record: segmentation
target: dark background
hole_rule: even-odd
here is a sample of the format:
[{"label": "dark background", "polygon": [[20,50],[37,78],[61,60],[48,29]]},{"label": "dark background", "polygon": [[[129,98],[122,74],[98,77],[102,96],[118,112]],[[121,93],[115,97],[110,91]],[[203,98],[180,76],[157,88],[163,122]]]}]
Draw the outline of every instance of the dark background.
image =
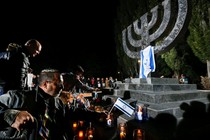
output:
[{"label": "dark background", "polygon": [[37,74],[41,69],[51,67],[60,69],[62,72],[71,71],[74,66],[78,64],[82,66],[85,70],[86,75],[91,76],[114,76],[117,72],[116,67],[117,63],[116,52],[116,46],[114,42],[114,20],[116,13],[116,0],[97,0],[95,1],[69,1],[63,2],[59,1],[49,2],[44,2],[35,1],[25,2],[9,1],[6,3],[0,5],[0,17],[1,21],[0,28],[1,39],[0,44],[0,49],[4,50],[9,43],[13,43],[24,44],[28,39],[35,38],[41,42],[43,47],[41,54],[31,60],[31,66]]}]

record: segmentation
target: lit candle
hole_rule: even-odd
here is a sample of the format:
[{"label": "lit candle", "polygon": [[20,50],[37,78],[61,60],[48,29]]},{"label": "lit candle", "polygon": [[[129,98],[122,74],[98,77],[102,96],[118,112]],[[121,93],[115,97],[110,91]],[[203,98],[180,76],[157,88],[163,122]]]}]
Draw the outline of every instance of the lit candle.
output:
[{"label": "lit candle", "polygon": [[80,128],[81,127],[83,127],[84,121],[79,121]]},{"label": "lit candle", "polygon": [[88,132],[89,135],[92,135],[93,133],[94,132],[90,129]]},{"label": "lit candle", "polygon": [[120,140],[125,140],[126,138],[126,123],[120,123],[118,127],[120,134]]},{"label": "lit candle", "polygon": [[77,122],[73,122],[72,128],[73,126],[72,130],[73,128],[73,132],[76,133],[78,126]]},{"label": "lit candle", "polygon": [[142,107],[141,105],[140,107],[139,105],[137,114],[138,120],[143,120],[143,115],[142,117],[143,113],[142,110],[143,112]]},{"label": "lit candle", "polygon": [[92,123],[90,121],[90,125],[86,130],[85,138],[86,136],[87,138],[87,140],[92,140],[94,136],[94,128],[92,127]]},{"label": "lit candle", "polygon": [[84,135],[83,131],[79,131],[78,137],[81,138],[85,137],[84,136]]},{"label": "lit candle", "polygon": [[94,139],[93,138],[93,132],[94,131],[90,130],[88,132],[88,140]]},{"label": "lit candle", "polygon": [[135,129],[133,135],[133,140],[143,140],[143,134],[141,129]]},{"label": "lit candle", "polygon": [[77,123],[75,121],[73,124],[73,128],[77,128]]},{"label": "lit candle", "polygon": [[142,133],[140,129],[138,129],[137,132],[137,136],[140,137],[142,136]]},{"label": "lit candle", "polygon": [[88,140],[89,140],[93,139],[93,135],[89,135],[88,138]]},{"label": "lit candle", "polygon": [[126,133],[124,132],[120,132],[120,140],[121,140],[125,139],[126,135]]},{"label": "lit candle", "polygon": [[121,126],[120,129],[121,132],[125,131],[125,130],[124,126]]}]

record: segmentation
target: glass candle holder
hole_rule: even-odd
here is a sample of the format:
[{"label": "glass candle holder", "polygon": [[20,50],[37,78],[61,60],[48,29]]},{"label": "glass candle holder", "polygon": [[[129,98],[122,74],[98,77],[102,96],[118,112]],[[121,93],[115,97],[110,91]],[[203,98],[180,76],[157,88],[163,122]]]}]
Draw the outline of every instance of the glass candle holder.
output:
[{"label": "glass candle holder", "polygon": [[118,127],[119,135],[120,140],[126,140],[127,130],[127,124],[125,123],[119,123]]},{"label": "glass candle holder", "polygon": [[90,129],[90,127],[86,129],[86,133],[85,136],[87,140],[92,140],[94,138],[94,134],[95,132],[94,128],[91,127]]},{"label": "glass candle holder", "polygon": [[109,127],[113,127],[114,125],[114,121],[113,114],[112,113],[108,113],[107,116],[106,121],[107,119],[107,126]]},{"label": "glass candle holder", "polygon": [[93,140],[95,131],[94,127],[93,127],[91,122],[90,121],[89,126],[86,130],[85,136],[87,140]]},{"label": "glass candle holder", "polygon": [[78,129],[78,122],[76,121],[75,120],[72,124],[72,130],[74,134],[76,134]]},{"label": "glass candle holder", "polygon": [[78,133],[78,140],[84,140],[84,133],[81,129]]},{"label": "glass candle holder", "polygon": [[133,140],[144,140],[144,131],[141,129],[134,129],[133,132]]},{"label": "glass candle holder", "polygon": [[141,121],[143,120],[143,107],[141,105],[137,105],[136,108],[135,115],[135,119]]},{"label": "glass candle holder", "polygon": [[72,125],[73,129],[77,129],[78,125],[76,121],[75,122],[74,121]]},{"label": "glass candle holder", "polygon": [[80,120],[78,121],[79,127],[83,128],[84,126],[84,121],[82,120]]}]

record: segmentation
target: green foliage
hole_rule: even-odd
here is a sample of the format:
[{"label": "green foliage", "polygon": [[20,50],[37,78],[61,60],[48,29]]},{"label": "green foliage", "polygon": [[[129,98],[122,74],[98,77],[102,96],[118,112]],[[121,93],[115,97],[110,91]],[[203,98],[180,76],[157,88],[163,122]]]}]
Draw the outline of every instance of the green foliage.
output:
[{"label": "green foliage", "polygon": [[203,89],[210,90],[210,78],[209,77],[205,77],[201,76],[201,84]]},{"label": "green foliage", "polygon": [[193,3],[192,18],[189,25],[190,35],[187,40],[195,55],[196,56],[204,63],[206,63],[206,60],[210,60],[210,20],[210,4],[209,0],[194,0],[192,1]]},{"label": "green foliage", "polygon": [[164,59],[160,56],[162,55],[158,55],[157,57],[156,55],[156,65],[158,66],[158,70],[157,68],[156,71],[153,73],[152,74],[153,77],[159,77],[163,75],[166,79],[167,77],[170,78],[172,77],[173,73],[172,69],[169,67],[168,66]]},{"label": "green foliage", "polygon": [[190,47],[187,43],[183,42],[178,44],[176,45],[178,46],[173,47],[170,51],[165,53],[161,55],[161,58],[165,60],[166,64],[171,68],[174,73],[174,76],[178,76],[182,73],[183,73],[188,77],[189,81],[189,83],[196,83],[199,87],[200,81],[200,75],[206,74],[205,73],[204,69],[206,69],[206,65],[202,64],[198,58],[194,56],[194,55]]},{"label": "green foliage", "polygon": [[[201,73],[201,69],[205,69],[201,64],[200,66],[200,61],[204,62],[210,58],[210,17],[210,9],[207,13],[209,6],[209,0],[192,0],[193,4],[192,17],[189,27],[190,35],[187,39],[188,44],[186,44],[186,38],[184,38],[179,42],[183,42],[180,44],[176,44],[175,48],[172,49],[168,52],[164,54],[160,57],[156,57],[156,61],[157,61],[156,65],[158,68],[155,73],[156,76],[164,75],[166,77],[172,75],[172,70],[176,74],[184,73],[190,77],[194,81],[192,83],[198,82],[199,76],[203,71]],[[125,53],[122,46],[122,31],[135,21],[135,20],[140,18],[144,14],[148,12],[155,6],[160,4],[165,0],[118,0],[118,5],[116,17],[115,22],[115,41],[117,48],[116,48],[118,59],[118,70],[126,77],[131,76],[135,72],[139,70],[138,63],[136,59],[129,58]],[[172,5],[176,5],[174,3],[178,1],[171,1]],[[199,61],[195,57],[196,56],[201,60]],[[132,47],[128,43],[128,47]],[[175,17],[171,19],[176,19]],[[188,43],[190,46],[189,48]],[[171,12],[174,13],[174,11]]]},{"label": "green foliage", "polygon": [[183,62],[181,57],[178,57],[177,52],[175,48],[172,48],[171,50],[161,55],[161,56],[165,61],[168,66],[173,70],[176,75],[179,75],[181,67],[183,64]]}]

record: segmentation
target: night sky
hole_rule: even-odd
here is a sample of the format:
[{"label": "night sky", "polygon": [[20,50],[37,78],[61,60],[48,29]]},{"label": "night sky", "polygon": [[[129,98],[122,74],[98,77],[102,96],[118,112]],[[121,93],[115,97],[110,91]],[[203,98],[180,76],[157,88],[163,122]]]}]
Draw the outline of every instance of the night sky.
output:
[{"label": "night sky", "polygon": [[35,38],[41,42],[43,47],[41,54],[31,60],[31,65],[35,72],[39,72],[42,68],[52,67],[60,69],[62,72],[71,71],[72,67],[78,64],[82,65],[88,75],[98,76],[102,75],[103,76],[116,75],[116,68],[117,61],[116,54],[116,46],[114,42],[114,29],[115,7],[116,3],[115,0],[103,0],[87,1],[52,2],[40,2],[36,1],[28,3],[24,3],[14,2],[2,5],[1,6],[0,16],[1,20],[0,29],[1,38],[0,45],[2,51],[9,43],[14,42],[20,44],[24,44],[28,39]]}]

